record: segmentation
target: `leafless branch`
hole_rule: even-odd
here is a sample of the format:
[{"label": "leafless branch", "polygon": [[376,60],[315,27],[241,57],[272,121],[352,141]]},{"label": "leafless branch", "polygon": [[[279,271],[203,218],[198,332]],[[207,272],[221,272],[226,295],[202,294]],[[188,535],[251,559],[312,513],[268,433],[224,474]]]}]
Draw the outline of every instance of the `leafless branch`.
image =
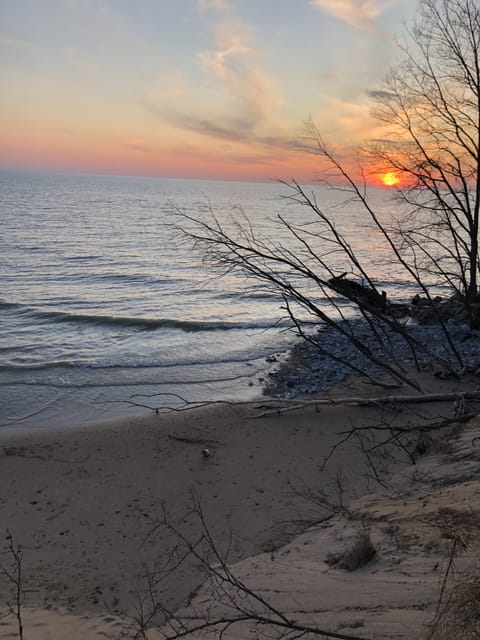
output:
[{"label": "leafless branch", "polygon": [[24,584],[23,569],[22,565],[23,561],[23,550],[21,545],[14,543],[13,537],[8,528],[6,532],[7,549],[3,554],[8,556],[7,561],[0,563],[0,571],[11,585],[12,593],[12,600],[6,603],[9,614],[15,617],[17,624],[17,632],[19,640],[23,640],[24,636],[24,632],[22,614],[22,608],[25,601],[26,593]]}]

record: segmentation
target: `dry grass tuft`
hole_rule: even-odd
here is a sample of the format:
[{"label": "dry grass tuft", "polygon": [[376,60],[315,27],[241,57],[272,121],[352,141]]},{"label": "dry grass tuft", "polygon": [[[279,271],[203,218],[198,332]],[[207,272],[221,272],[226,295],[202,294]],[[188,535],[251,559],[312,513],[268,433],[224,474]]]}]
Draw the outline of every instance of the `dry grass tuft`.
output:
[{"label": "dry grass tuft", "polygon": [[369,532],[363,528],[357,535],[353,544],[352,547],[346,550],[340,559],[337,565],[340,568],[349,571],[353,571],[362,567],[369,563],[376,555],[376,550],[372,542]]},{"label": "dry grass tuft", "polygon": [[478,569],[476,573],[461,581],[456,583],[439,607],[430,631],[426,640],[478,640],[480,636],[480,575]]},{"label": "dry grass tuft", "polygon": [[[437,606],[435,615],[426,638],[428,640],[478,640],[480,636],[480,515],[477,511],[471,510],[466,512],[450,508],[446,508],[439,511],[442,532],[444,537],[452,540],[450,555]],[[471,564],[474,568],[466,572],[457,580],[452,574],[457,555],[466,551],[473,557]]]}]

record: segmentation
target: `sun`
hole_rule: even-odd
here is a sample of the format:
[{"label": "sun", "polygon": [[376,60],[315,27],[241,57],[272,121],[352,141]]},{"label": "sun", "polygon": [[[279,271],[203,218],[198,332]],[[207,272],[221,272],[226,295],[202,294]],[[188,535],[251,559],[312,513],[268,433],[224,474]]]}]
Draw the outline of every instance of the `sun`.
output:
[{"label": "sun", "polygon": [[385,186],[392,186],[397,185],[400,181],[399,177],[392,171],[382,174],[381,179],[382,181]]}]

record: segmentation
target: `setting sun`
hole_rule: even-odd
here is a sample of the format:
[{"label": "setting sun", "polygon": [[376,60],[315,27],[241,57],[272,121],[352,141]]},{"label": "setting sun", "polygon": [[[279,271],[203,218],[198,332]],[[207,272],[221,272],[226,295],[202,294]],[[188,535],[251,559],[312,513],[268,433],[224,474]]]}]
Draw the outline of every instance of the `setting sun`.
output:
[{"label": "setting sun", "polygon": [[383,175],[381,179],[384,185],[387,186],[393,186],[399,183],[400,181],[397,175],[393,172],[388,172],[384,174]]}]

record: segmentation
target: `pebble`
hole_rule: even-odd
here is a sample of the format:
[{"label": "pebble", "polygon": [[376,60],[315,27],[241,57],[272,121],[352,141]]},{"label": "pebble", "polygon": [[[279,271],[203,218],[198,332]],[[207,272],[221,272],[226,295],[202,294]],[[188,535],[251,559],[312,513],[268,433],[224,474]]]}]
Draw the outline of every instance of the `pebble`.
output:
[{"label": "pebble", "polygon": [[[386,373],[382,368],[374,364],[343,335],[338,331],[330,327],[321,327],[312,338],[320,347],[301,339],[294,345],[287,357],[273,373],[264,388],[265,395],[290,397],[326,391],[336,386],[355,370],[323,353],[322,348],[360,369],[366,371],[374,377],[385,379]],[[473,369],[480,366],[480,333],[450,319],[446,324],[452,341],[466,366]],[[460,365],[451,352],[444,332],[439,325],[412,325],[408,326],[409,333],[436,355],[448,359],[460,371]],[[355,319],[342,324],[381,361],[388,357],[375,338],[367,322],[363,319]],[[394,354],[397,360],[407,367],[413,367],[414,363],[411,351],[404,339],[384,325],[382,329],[385,343]],[[431,370],[438,365],[432,357],[418,350],[417,355],[423,370]]]}]

